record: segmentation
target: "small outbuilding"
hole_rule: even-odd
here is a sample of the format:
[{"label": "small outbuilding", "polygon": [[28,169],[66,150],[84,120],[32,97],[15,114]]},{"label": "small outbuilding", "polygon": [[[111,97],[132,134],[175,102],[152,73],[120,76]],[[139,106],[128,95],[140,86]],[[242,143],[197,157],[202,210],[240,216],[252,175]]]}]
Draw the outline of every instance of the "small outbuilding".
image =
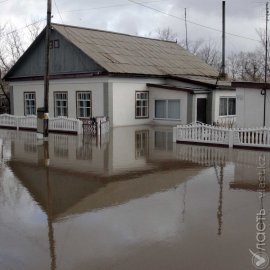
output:
[{"label": "small outbuilding", "polygon": [[270,84],[268,84],[257,82],[233,82],[232,84],[236,91],[236,102],[237,126],[243,128],[247,128],[264,127],[264,108],[265,110],[265,126],[270,128],[270,90],[267,90],[266,91],[266,98],[264,102],[264,94],[265,88],[270,89]]}]

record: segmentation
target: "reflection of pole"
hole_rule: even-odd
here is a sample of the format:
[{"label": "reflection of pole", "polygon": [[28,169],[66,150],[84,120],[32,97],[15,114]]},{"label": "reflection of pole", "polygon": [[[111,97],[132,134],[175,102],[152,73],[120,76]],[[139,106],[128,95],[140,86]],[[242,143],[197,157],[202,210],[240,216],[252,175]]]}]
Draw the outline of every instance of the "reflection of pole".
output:
[{"label": "reflection of pole", "polygon": [[186,207],[186,203],[187,187],[187,182],[185,182],[183,188],[184,193],[183,196],[183,205],[182,216],[182,220],[184,224],[185,219]]},{"label": "reflection of pole", "polygon": [[220,175],[217,174],[219,186],[219,204],[217,213],[218,223],[218,235],[221,235],[222,233],[222,228],[223,220],[222,222],[223,212],[223,186],[224,174],[224,170],[223,163],[220,167]]},{"label": "reflection of pole", "polygon": [[4,140],[2,140],[1,153],[1,160],[3,163],[4,157]]},{"label": "reflection of pole", "polygon": [[44,156],[46,171],[47,194],[47,213],[48,233],[49,245],[51,260],[51,270],[55,270],[56,268],[56,261],[55,242],[54,237],[53,220],[52,205],[53,207],[52,192],[49,171],[49,161],[48,163],[49,158],[48,141],[44,141]]}]

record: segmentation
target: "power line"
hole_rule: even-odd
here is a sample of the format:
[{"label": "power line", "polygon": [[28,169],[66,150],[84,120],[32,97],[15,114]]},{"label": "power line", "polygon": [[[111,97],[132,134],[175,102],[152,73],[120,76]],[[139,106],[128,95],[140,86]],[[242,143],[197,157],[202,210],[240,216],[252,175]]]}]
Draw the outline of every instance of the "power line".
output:
[{"label": "power line", "polygon": [[33,23],[32,23],[20,28],[15,29],[9,32],[4,34],[3,36],[7,36],[11,34],[20,30],[22,30],[29,27],[30,26],[34,25],[41,22],[46,21],[46,19],[42,19],[37,21]]},{"label": "power line", "polygon": [[[81,12],[86,12],[92,10],[104,9],[118,7],[131,5],[129,4],[116,4],[112,5],[109,5],[105,6],[95,7],[87,9],[72,10],[66,11],[62,11],[62,13],[66,13]],[[140,2],[138,3],[143,4],[147,4],[159,2],[163,2],[160,0],[155,0],[157,1]]]},{"label": "power line", "polygon": [[[144,7],[149,9],[167,16],[169,16],[176,19],[183,21],[185,21],[185,19],[171,14],[165,12],[155,8],[147,6],[142,3],[137,2],[132,0],[128,0],[128,1],[140,6]],[[222,31],[218,29],[211,27],[207,26],[191,21],[187,20],[188,23],[198,26],[214,31],[222,33]],[[235,34],[227,32],[226,33],[226,34],[237,37],[253,41],[260,42],[259,40],[254,39],[247,37]]]},{"label": "power line", "polygon": [[56,0],[54,0],[54,3],[60,18],[63,24],[64,24],[64,22],[60,12],[57,5]]}]

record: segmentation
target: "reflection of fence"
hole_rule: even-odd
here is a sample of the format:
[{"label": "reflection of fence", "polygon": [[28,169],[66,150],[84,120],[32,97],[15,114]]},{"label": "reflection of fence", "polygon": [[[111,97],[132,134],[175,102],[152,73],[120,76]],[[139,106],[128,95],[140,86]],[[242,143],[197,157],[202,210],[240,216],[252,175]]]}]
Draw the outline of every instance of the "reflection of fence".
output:
[{"label": "reflection of fence", "polygon": [[[14,128],[18,130],[21,129],[31,129],[36,130],[37,128],[37,118],[35,115],[23,116],[16,116],[7,114],[4,114],[0,115],[0,127]],[[82,123],[80,120],[76,119],[72,119],[64,117],[60,117],[56,118],[50,118],[49,121],[49,130],[51,131],[72,132],[79,134],[83,133],[82,132]]]},{"label": "reflection of fence", "polygon": [[227,162],[233,160],[233,156],[231,154],[229,149],[214,147],[197,146],[191,145],[186,144],[184,145],[177,144],[176,151],[175,149],[177,159],[183,160],[199,164],[205,166],[223,165]]},{"label": "reflection of fence", "polygon": [[230,147],[237,146],[253,147],[266,148],[270,148],[270,128],[242,129],[238,128],[234,129],[217,127],[203,124],[199,124],[195,123],[197,124],[178,126],[174,128],[174,133],[173,142],[190,142],[221,145],[226,145]]}]

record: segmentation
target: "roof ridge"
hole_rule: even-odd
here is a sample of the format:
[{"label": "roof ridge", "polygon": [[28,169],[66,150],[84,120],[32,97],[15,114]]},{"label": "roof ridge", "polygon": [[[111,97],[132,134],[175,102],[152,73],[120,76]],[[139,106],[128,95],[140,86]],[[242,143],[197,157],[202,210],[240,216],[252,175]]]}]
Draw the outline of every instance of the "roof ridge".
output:
[{"label": "roof ridge", "polygon": [[75,28],[79,29],[95,31],[100,32],[110,33],[120,35],[131,37],[146,39],[159,41],[161,42],[165,42],[170,43],[177,44],[181,47],[176,41],[161,40],[161,39],[156,38],[146,37],[135,35],[134,35],[123,33],[112,31],[99,29],[84,27],[71,25],[65,24],[53,23],[50,25],[55,26],[53,25],[59,26],[71,28]]}]

